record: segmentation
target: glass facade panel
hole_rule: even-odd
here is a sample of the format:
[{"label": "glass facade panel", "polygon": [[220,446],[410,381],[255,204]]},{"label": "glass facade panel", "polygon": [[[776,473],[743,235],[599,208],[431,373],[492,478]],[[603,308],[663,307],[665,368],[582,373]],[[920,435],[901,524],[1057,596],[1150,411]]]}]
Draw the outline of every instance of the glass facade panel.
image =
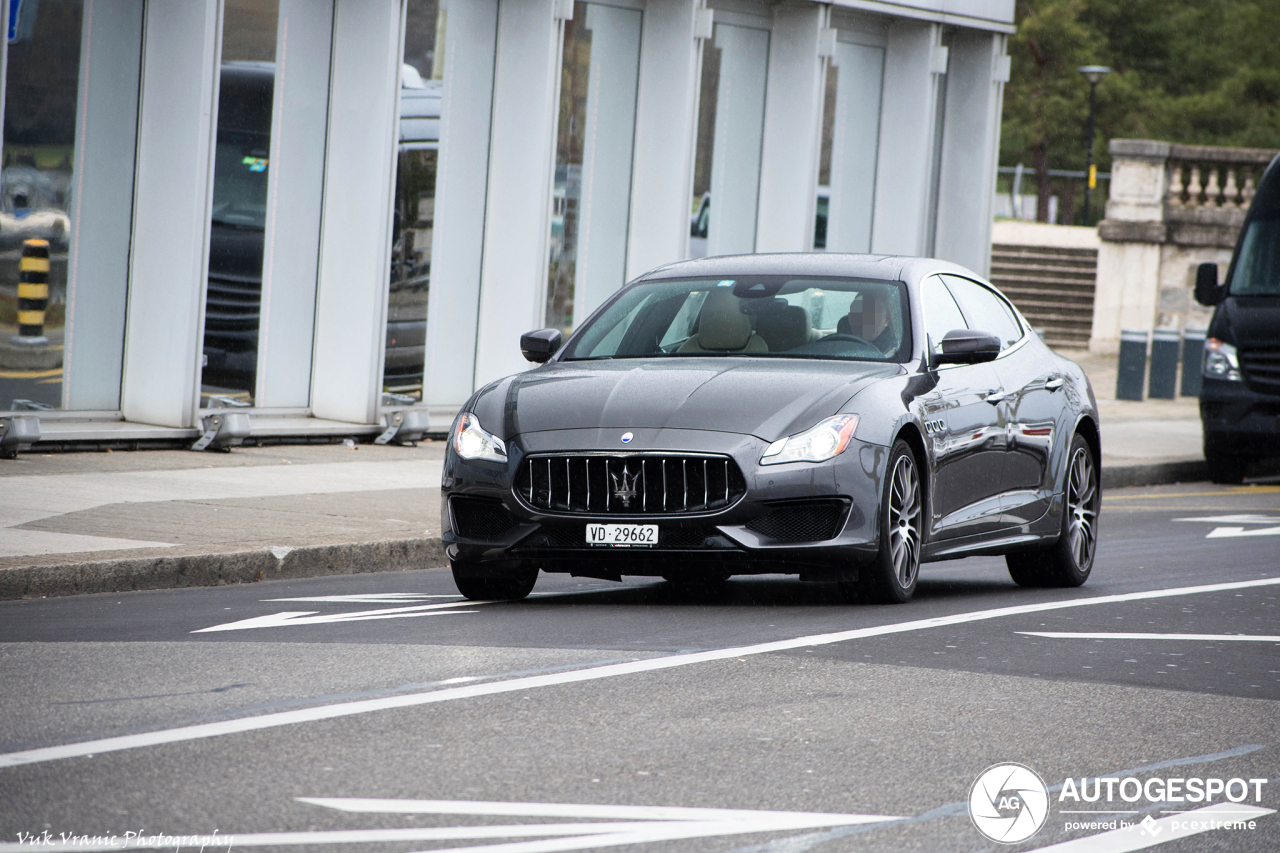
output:
[{"label": "glass facade panel", "polygon": [[106,13],[95,0],[46,0],[17,4],[4,72],[3,165],[0,175],[0,409],[114,410],[119,407],[143,10],[140,0],[125,0]]},{"label": "glass facade panel", "polygon": [[224,9],[222,51],[216,141],[203,352],[201,406],[253,405],[256,387],[262,292],[264,240],[266,230],[279,0],[227,0]]},{"label": "glass facade panel", "polygon": [[551,242],[546,305],[546,325],[569,332],[624,283],[642,13],[593,3],[575,2],[573,20],[565,21],[560,100],[552,204]]},{"label": "glass facade panel", "polygon": [[885,50],[879,47],[837,41],[835,53],[828,65],[815,234],[815,247],[833,251],[862,253],[870,250],[880,118],[880,107]]},{"label": "glass facade panel", "polygon": [[769,43],[769,31],[733,25],[715,24],[713,39],[703,45],[703,62],[700,93],[689,253],[692,258],[754,251]]},{"label": "glass facade panel", "polygon": [[401,113],[393,218],[393,239],[388,300],[383,387],[383,405],[409,404],[422,399],[426,329],[443,81],[446,10],[439,8],[438,0],[408,0],[406,12],[405,43],[400,95]]}]

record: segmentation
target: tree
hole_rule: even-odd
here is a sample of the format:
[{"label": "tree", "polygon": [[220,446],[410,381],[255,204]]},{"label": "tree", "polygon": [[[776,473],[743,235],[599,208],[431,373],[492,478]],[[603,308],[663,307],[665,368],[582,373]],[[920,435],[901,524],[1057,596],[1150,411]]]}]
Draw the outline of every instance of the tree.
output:
[{"label": "tree", "polygon": [[1038,187],[1037,219],[1047,221],[1050,190],[1048,168],[1083,169],[1086,158],[1088,86],[1076,70],[1080,65],[1101,64],[1113,69],[1098,88],[1095,160],[1103,171],[1110,167],[1107,143],[1113,137],[1150,138],[1183,143],[1280,148],[1280,51],[1275,50],[1275,34],[1280,31],[1280,0],[1018,0],[1015,13],[1018,30],[1008,43],[1014,71],[1005,92],[1000,161],[1009,165],[1030,160],[1035,165]]}]

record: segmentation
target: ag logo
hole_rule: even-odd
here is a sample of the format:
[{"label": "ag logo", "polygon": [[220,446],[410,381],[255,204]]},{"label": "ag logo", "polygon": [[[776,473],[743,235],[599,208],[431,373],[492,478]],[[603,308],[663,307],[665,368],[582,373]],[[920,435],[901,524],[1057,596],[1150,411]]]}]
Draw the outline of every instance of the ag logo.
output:
[{"label": "ag logo", "polygon": [[1002,763],[990,767],[980,775],[971,788],[969,799],[969,814],[977,830],[990,840],[1002,843],[1017,843],[1032,837],[1041,829],[1047,817],[1049,805],[1048,791],[1043,781],[1034,771],[1020,764]]}]

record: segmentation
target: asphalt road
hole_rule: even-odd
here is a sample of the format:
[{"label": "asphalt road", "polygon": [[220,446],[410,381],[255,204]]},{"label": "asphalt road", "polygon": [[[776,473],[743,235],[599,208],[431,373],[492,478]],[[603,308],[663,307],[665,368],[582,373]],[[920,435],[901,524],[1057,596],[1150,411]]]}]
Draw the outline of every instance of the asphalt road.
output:
[{"label": "asphalt road", "polygon": [[[0,603],[0,850],[91,849],[70,836],[137,837],[150,849],[185,845],[163,836],[204,836],[205,849],[405,851],[481,848],[487,853],[530,853],[590,849],[784,853],[850,851],[1264,851],[1280,846],[1280,675],[1280,485],[1228,488],[1200,484],[1114,491],[1105,498],[1098,563],[1088,584],[1079,590],[1025,590],[1012,585],[1001,560],[981,558],[925,566],[915,601],[899,607],[843,604],[830,589],[781,577],[733,580],[721,596],[698,597],[656,581],[607,582],[543,575],[531,599],[515,604],[463,603],[442,570]],[[1012,783],[983,826],[1006,833],[1044,817],[1038,833],[1012,846],[987,840],[969,816],[970,789],[987,768],[1006,761],[1030,767],[1050,789],[1045,807]],[[1155,779],[1222,781],[1211,803],[1179,801]],[[1094,778],[1134,778],[1110,798]],[[1236,826],[1192,834],[1196,825],[1215,820]],[[1139,824],[1112,834],[1108,820]]]}]

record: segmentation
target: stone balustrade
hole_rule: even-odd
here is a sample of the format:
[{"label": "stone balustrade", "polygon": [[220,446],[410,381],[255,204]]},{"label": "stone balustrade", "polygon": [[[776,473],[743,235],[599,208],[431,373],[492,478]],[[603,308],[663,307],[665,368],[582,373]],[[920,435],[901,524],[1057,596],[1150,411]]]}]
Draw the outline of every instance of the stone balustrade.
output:
[{"label": "stone balustrade", "polygon": [[1277,152],[1268,150],[1185,145],[1147,140],[1111,140],[1112,184],[1105,218],[1097,227],[1101,242],[1090,349],[1104,354],[1118,351],[1120,330],[1205,329],[1212,313],[1192,299],[1196,267],[1203,262],[1219,262],[1224,274],[1259,179]]}]

